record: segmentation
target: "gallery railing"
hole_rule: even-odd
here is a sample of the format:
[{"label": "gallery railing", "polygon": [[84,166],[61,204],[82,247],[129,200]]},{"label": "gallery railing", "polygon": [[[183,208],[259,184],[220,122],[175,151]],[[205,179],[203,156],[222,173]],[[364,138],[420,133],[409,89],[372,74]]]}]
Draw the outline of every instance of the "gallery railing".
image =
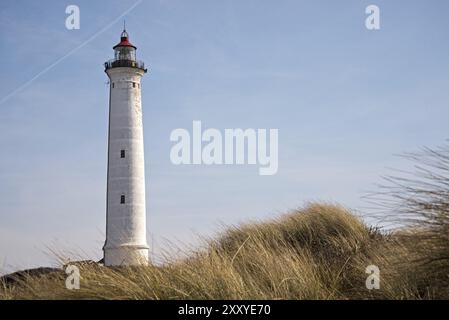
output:
[{"label": "gallery railing", "polygon": [[128,67],[137,68],[142,70],[146,72],[145,66],[143,61],[135,60],[124,60],[112,59],[104,63],[105,69],[106,70],[111,68],[122,67]]}]

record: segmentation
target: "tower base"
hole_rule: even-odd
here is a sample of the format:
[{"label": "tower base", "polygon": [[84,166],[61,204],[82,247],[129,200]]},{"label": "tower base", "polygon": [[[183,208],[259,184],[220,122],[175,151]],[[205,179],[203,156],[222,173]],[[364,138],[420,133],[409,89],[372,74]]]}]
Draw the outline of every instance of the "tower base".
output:
[{"label": "tower base", "polygon": [[149,248],[146,246],[131,246],[127,245],[113,248],[103,248],[104,252],[104,266],[139,266],[148,265],[149,257]]}]

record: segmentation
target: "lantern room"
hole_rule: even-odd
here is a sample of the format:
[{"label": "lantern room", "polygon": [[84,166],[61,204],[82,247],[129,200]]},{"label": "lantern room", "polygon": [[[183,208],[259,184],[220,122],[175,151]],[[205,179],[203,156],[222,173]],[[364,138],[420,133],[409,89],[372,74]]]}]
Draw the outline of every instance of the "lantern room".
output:
[{"label": "lantern room", "polygon": [[123,67],[128,67],[141,69],[145,72],[147,71],[144,66],[144,62],[137,60],[136,55],[136,49],[137,49],[134,45],[130,43],[128,34],[125,28],[121,34],[119,43],[113,47],[114,51],[114,59],[110,60],[105,63],[105,71],[112,68]]},{"label": "lantern room", "polygon": [[118,60],[127,60],[136,61],[136,47],[132,45],[129,41],[129,37],[127,32],[124,29],[121,35],[121,41],[115,46],[113,48],[115,52],[115,59]]}]

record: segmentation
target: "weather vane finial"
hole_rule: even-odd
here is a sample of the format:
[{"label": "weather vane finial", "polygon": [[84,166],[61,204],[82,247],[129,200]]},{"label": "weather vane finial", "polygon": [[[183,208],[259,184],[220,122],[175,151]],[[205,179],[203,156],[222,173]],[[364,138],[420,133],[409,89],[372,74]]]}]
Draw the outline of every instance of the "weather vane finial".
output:
[{"label": "weather vane finial", "polygon": [[123,25],[123,30],[126,31],[126,21],[124,18]]}]

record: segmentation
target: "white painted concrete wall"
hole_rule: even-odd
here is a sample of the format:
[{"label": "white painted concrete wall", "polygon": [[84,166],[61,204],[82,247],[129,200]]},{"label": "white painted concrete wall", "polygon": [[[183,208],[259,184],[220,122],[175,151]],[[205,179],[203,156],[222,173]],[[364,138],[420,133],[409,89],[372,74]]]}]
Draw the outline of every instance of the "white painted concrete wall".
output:
[{"label": "white painted concrete wall", "polygon": [[[143,70],[127,67],[119,67],[106,70],[110,80],[109,139],[108,156],[107,205],[106,240],[104,247],[104,262],[106,266],[129,265],[139,265],[148,263],[148,247],[146,239],[145,177],[144,172],[144,152],[141,95],[141,78],[144,74]],[[125,204],[121,204],[121,195],[125,195]],[[121,158],[121,150],[125,150],[125,158]]]}]

